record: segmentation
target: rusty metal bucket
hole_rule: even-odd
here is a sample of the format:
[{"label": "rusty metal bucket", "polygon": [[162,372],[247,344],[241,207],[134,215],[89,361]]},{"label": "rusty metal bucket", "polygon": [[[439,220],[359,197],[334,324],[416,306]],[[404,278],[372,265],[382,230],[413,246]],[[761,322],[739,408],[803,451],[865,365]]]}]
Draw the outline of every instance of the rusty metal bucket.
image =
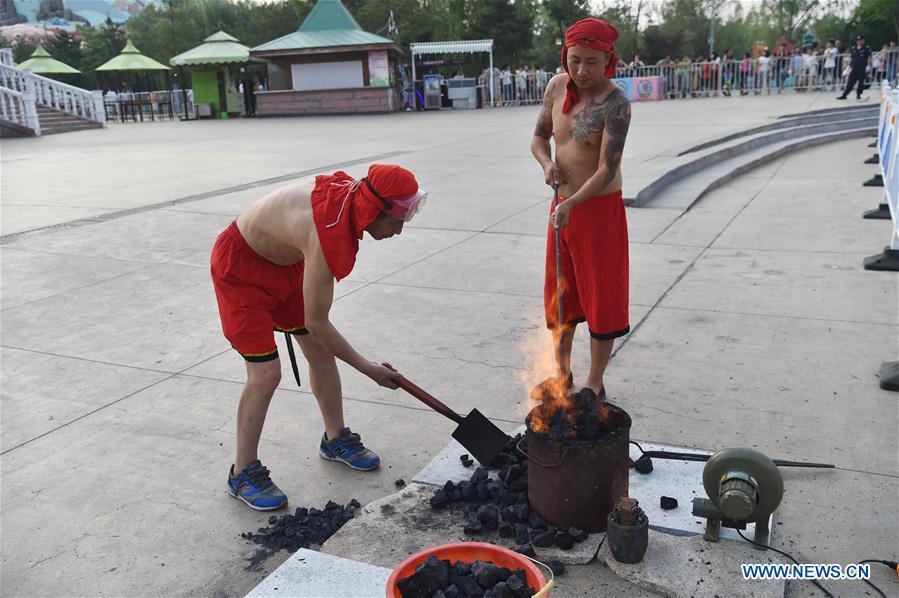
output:
[{"label": "rusty metal bucket", "polygon": [[609,432],[594,440],[553,440],[546,434],[532,432],[530,413],[527,418],[528,497],[532,509],[551,524],[561,530],[567,530],[571,525],[591,533],[606,531],[608,515],[617,499],[628,494],[629,476],[629,434],[632,418],[619,407],[606,403],[610,409]]}]

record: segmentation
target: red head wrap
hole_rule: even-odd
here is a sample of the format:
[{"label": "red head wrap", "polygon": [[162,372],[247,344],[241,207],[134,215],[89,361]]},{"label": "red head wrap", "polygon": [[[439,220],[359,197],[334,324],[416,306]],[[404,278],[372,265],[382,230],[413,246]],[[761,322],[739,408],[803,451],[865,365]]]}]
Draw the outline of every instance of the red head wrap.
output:
[{"label": "red head wrap", "polygon": [[561,59],[563,67],[570,77],[567,86],[566,97],[563,106],[563,113],[567,113],[579,100],[579,95],[577,87],[570,75],[567,63],[568,48],[572,46],[580,46],[609,53],[608,62],[605,69],[605,76],[610,79],[614,77],[618,58],[614,52],[614,42],[619,38],[619,33],[614,26],[604,21],[593,18],[587,18],[573,24],[567,31]]},{"label": "red head wrap", "polygon": [[343,171],[317,176],[311,198],[313,217],[326,262],[335,278],[339,280],[347,276],[353,268],[360,241],[364,231],[387,207],[382,200],[402,199],[414,194],[418,189],[418,184],[413,174],[400,166],[375,164],[370,167],[365,180],[356,180]]}]

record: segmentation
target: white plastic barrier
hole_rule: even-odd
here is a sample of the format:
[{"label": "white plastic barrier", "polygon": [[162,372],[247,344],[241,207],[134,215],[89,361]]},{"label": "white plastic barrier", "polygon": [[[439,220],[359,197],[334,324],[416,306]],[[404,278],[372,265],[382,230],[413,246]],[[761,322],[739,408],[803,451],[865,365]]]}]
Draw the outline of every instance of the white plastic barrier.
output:
[{"label": "white plastic barrier", "polygon": [[899,89],[885,85],[881,91],[881,99],[882,103],[878,133],[878,149],[880,160],[881,175],[883,179],[886,198],[890,211],[893,224],[893,229],[890,248],[894,250],[899,250]]},{"label": "white plastic barrier", "polygon": [[892,224],[890,242],[882,253],[864,259],[865,270],[899,271],[899,88],[894,88],[886,84],[881,91],[881,107],[877,135],[877,141],[880,175],[882,179],[886,203],[889,209]]}]

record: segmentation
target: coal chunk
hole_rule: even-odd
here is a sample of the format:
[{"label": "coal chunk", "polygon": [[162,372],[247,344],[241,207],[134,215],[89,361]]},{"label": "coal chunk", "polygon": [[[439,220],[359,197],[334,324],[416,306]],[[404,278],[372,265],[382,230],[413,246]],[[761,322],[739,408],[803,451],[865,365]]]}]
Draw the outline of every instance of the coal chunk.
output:
[{"label": "coal chunk", "polygon": [[476,486],[469,481],[463,481],[458,484],[458,489],[459,489],[462,500],[471,501],[476,499]]},{"label": "coal chunk", "polygon": [[498,527],[498,532],[500,537],[507,538],[513,537],[515,534],[515,529],[512,523],[505,521],[500,523]]},{"label": "coal chunk", "polygon": [[401,478],[396,480],[395,481],[394,483],[396,487],[403,487],[407,484],[406,483],[404,479]]},{"label": "coal chunk", "polygon": [[470,597],[479,596],[483,596],[483,590],[479,585],[473,576],[465,576],[459,578],[455,583],[459,591],[461,596]]},{"label": "coal chunk", "polygon": [[500,497],[503,493],[504,489],[501,483],[497,481],[487,481],[487,490],[490,498],[495,501],[499,501]]},{"label": "coal chunk", "polygon": [[476,485],[488,479],[488,470],[482,467],[478,467],[475,471],[470,480],[472,484]]},{"label": "coal chunk", "polygon": [[477,494],[477,500],[481,502],[486,502],[489,497],[489,493],[488,486],[486,481],[482,481],[477,484],[476,488]]},{"label": "coal chunk", "polygon": [[476,561],[472,566],[472,575],[480,586],[485,589],[490,589],[500,582],[505,580],[511,572],[507,569],[501,568],[489,562]]},{"label": "coal chunk", "polygon": [[500,501],[500,507],[509,507],[516,503],[521,502],[518,494],[511,492],[506,492],[502,494]]},{"label": "coal chunk", "polygon": [[529,522],[529,508],[528,503],[524,502],[512,506],[513,512],[517,521],[524,522]]},{"label": "coal chunk", "polygon": [[570,550],[574,544],[574,540],[572,536],[565,532],[561,532],[563,533],[558,533],[555,537],[554,542],[556,546],[563,550]]},{"label": "coal chunk", "polygon": [[437,509],[443,509],[448,505],[450,501],[443,489],[438,491],[431,497],[430,502],[432,508]]},{"label": "coal chunk", "polygon": [[356,499],[354,498],[350,500],[349,506],[355,508],[360,508],[361,506],[360,502]]},{"label": "coal chunk", "polygon": [[453,564],[452,569],[457,575],[462,576],[466,576],[471,575],[472,569],[472,563],[466,562],[460,560]]},{"label": "coal chunk", "polygon": [[554,543],[556,532],[552,530],[546,530],[536,534],[533,538],[533,545],[540,547],[549,547]]},{"label": "coal chunk", "polygon": [[634,466],[637,472],[644,474],[650,474],[653,470],[653,465],[651,459],[647,455],[643,455],[634,462]]},{"label": "coal chunk", "polygon": [[530,541],[530,535],[527,527],[525,524],[517,523],[514,526],[514,535],[516,544],[521,545],[528,544]]},{"label": "coal chunk", "polygon": [[425,571],[432,577],[437,588],[442,589],[449,585],[448,577],[449,573],[449,568],[445,562],[433,556],[429,556],[427,560],[420,564],[416,569],[416,573],[421,573]]},{"label": "coal chunk", "polygon": [[674,509],[678,507],[678,502],[675,498],[664,496],[660,496],[660,505],[663,510],[669,510]]},{"label": "coal chunk", "polygon": [[479,535],[484,533],[484,526],[482,522],[476,519],[469,522],[463,529],[463,533],[467,535]]},{"label": "coal chunk", "polygon": [[529,589],[525,582],[524,575],[516,571],[505,582],[508,588],[516,598],[526,595],[526,591],[528,596],[530,594]]},{"label": "coal chunk", "polygon": [[552,571],[555,576],[560,576],[564,574],[566,570],[564,563],[558,560],[551,560],[546,563]]},{"label": "coal chunk", "polygon": [[529,526],[535,529],[543,529],[547,527],[547,524],[543,518],[539,514],[535,512],[531,512],[527,519]]},{"label": "coal chunk", "polygon": [[485,598],[489,595],[492,598],[514,598],[513,594],[505,581],[501,581],[494,586],[494,587],[484,594]]},{"label": "coal chunk", "polygon": [[589,535],[588,533],[573,526],[569,528],[567,533],[572,537],[575,542],[579,543],[584,541],[588,539]]},{"label": "coal chunk", "polygon": [[456,584],[452,584],[443,590],[445,598],[462,598],[463,595]]},{"label": "coal chunk", "polygon": [[485,504],[478,509],[477,517],[480,522],[482,522],[487,529],[496,530],[499,524],[499,514],[498,507],[494,504]]}]

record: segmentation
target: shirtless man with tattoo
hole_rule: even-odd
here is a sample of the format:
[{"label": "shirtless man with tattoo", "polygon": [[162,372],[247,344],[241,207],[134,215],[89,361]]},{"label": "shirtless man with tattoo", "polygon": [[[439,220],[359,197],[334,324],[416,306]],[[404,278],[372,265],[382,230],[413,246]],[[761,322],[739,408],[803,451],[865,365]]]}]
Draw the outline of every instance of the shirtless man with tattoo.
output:
[{"label": "shirtless man with tattoo", "polygon": [[[570,370],[570,355],[576,324],[586,321],[590,331],[591,365],[584,385],[601,398],[605,397],[603,375],[611,355],[614,339],[629,333],[628,306],[628,244],[626,215],[621,193],[622,180],[620,166],[631,114],[629,101],[612,81],[617,60],[613,45],[618,36],[617,30],[606,22],[591,18],[577,22],[568,29],[562,53],[562,64],[566,72],[555,76],[548,84],[531,146],[533,154],[542,167],[547,185],[558,188],[558,201],[551,214],[547,234],[545,282],[545,312],[547,325],[553,332],[558,374],[532,389],[531,397],[539,401],[554,386],[573,387],[573,377]],[[555,230],[560,234],[563,314],[561,323],[558,317]],[[556,158],[552,159],[550,139],[555,144]]]}]

